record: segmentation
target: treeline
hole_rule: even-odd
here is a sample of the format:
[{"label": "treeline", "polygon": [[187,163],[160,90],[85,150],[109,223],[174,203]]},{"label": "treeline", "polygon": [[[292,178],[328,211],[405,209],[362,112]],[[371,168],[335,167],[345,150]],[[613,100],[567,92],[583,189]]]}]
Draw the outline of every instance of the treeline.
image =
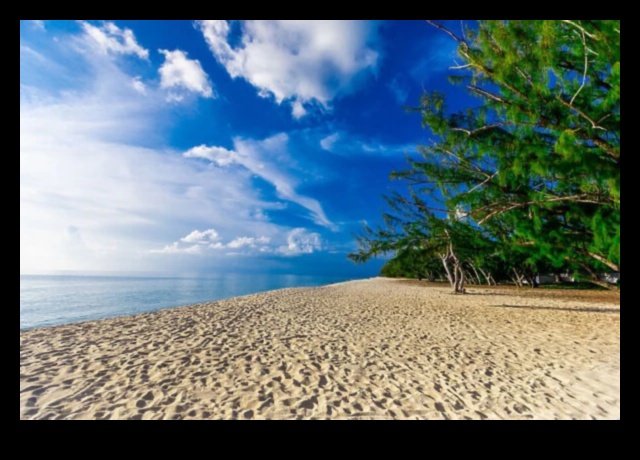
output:
[{"label": "treeline", "polygon": [[598,275],[607,271],[620,272],[620,21],[564,21],[482,21],[458,34],[436,23],[429,23],[457,41],[460,61],[452,70],[451,80],[477,98],[478,104],[463,111],[448,111],[444,94],[425,90],[417,109],[433,137],[431,144],[419,147],[420,160],[409,160],[408,169],[391,173],[391,179],[404,181],[407,190],[386,197],[389,209],[384,215],[384,225],[376,228],[366,227],[356,238],[360,248],[348,257],[360,263],[384,253],[394,255],[382,270],[387,274],[414,273],[416,277],[448,279],[455,292],[461,293],[469,280],[490,284],[502,280],[533,283],[536,274],[569,271],[598,284],[608,286]]}]

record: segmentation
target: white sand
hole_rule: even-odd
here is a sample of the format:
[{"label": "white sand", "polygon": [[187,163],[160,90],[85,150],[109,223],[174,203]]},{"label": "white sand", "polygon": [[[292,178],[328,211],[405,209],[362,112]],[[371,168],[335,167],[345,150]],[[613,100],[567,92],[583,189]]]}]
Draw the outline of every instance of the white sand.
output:
[{"label": "white sand", "polygon": [[20,332],[20,419],[172,418],[273,419],[297,418],[366,419],[418,418],[423,419],[571,419],[620,419],[620,295],[606,293],[576,294],[556,291],[470,288],[471,295],[453,295],[445,287],[427,287],[410,282],[379,278],[315,288],[286,289],[189,307],[177,308],[147,314]]}]

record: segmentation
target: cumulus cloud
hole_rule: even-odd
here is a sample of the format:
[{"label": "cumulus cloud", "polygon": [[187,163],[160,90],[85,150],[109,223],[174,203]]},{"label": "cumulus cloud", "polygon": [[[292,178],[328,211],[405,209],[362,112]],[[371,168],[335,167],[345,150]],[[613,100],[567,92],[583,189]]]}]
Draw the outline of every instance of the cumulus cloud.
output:
[{"label": "cumulus cloud", "polygon": [[[165,61],[159,69],[160,79],[160,87],[165,88],[184,90],[200,94],[205,98],[209,98],[213,97],[213,90],[208,76],[203,69],[199,61],[188,58],[186,53],[180,50],[170,51],[161,49],[158,51],[165,56]],[[180,94],[171,94],[171,99],[181,98]]]},{"label": "cumulus cloud", "polygon": [[242,21],[240,43],[234,48],[230,43],[230,24],[223,20],[208,20],[196,22],[213,54],[233,78],[241,77],[257,88],[260,96],[272,96],[279,104],[286,100],[292,103],[292,115],[298,119],[306,114],[305,104],[317,103],[326,108],[331,100],[339,93],[348,90],[354,76],[365,69],[376,67],[378,55],[367,43],[375,34],[375,25],[361,21]]},{"label": "cumulus cloud", "polygon": [[182,253],[187,254],[200,254],[202,251],[202,246],[196,244],[188,246],[180,245],[178,241],[173,243],[165,246],[161,249],[157,250],[151,250],[150,253],[167,254],[178,254]]},{"label": "cumulus cloud", "polygon": [[[87,53],[70,38],[66,51],[83,72],[83,86],[76,90],[55,94],[37,87],[27,87],[21,80],[20,124],[20,271],[61,270],[190,270],[220,264],[213,258],[160,258],[149,253],[154,248],[166,253],[207,253],[217,245],[208,232],[208,244],[180,242],[176,236],[185,237],[195,228],[202,232],[212,228],[221,234],[257,237],[274,237],[290,230],[270,221],[268,212],[284,206],[279,200],[264,200],[254,188],[252,173],[245,168],[229,169],[215,168],[183,157],[180,153],[156,145],[165,145],[161,136],[166,127],[164,95],[147,87],[147,97],[134,97],[138,92],[131,86],[135,76],[123,72],[109,55],[101,53]],[[66,62],[55,55],[48,55],[46,60],[32,59],[31,68],[53,79],[67,71]],[[77,251],[72,258],[69,249],[69,226],[81,229],[87,251]],[[49,60],[61,65],[48,65]]]},{"label": "cumulus cloud", "polygon": [[312,233],[303,228],[295,228],[288,233],[287,238],[287,244],[279,247],[278,252],[284,255],[292,255],[309,254],[322,249],[321,238],[318,233]]},{"label": "cumulus cloud", "polygon": [[[245,236],[237,237],[227,243],[223,243],[216,230],[212,229],[201,231],[195,230],[179,240],[167,245],[160,249],[152,249],[150,253],[169,254],[201,254],[208,250],[231,249],[244,249],[247,254],[257,252],[274,252],[274,248],[267,245],[271,242],[271,238],[266,236],[252,237]],[[234,252],[230,255],[241,254],[241,252]]]},{"label": "cumulus cloud", "polygon": [[[207,160],[217,159],[217,166],[187,158],[165,144],[170,107],[165,102],[166,91],[146,85],[146,97],[138,97],[135,81],[144,82],[122,69],[121,50],[100,44],[83,29],[78,36],[60,36],[58,52],[29,52],[35,45],[29,42],[21,43],[21,64],[31,53],[29,72],[21,73],[20,130],[20,273],[56,270],[90,270],[194,272],[228,267],[227,250],[245,254],[285,255],[278,248],[289,248],[288,235],[292,228],[272,221],[272,210],[282,211],[286,206],[283,199],[267,199],[256,187],[256,170],[277,187],[279,197],[289,196],[322,212],[319,202],[297,194],[299,171],[291,167],[292,160],[287,151],[287,135],[282,135],[259,141],[238,139],[231,150],[212,149]],[[82,83],[65,91],[54,91],[47,85],[53,80],[66,81],[70,72],[81,75]],[[24,75],[45,75],[48,83],[39,87],[37,80],[24,82]],[[89,52],[97,47],[105,52]],[[101,32],[109,38],[108,28]],[[313,219],[323,219],[319,212]]]},{"label": "cumulus cloud", "polygon": [[98,49],[105,53],[126,54],[133,54],[142,59],[148,59],[149,54],[147,50],[140,46],[136,40],[134,33],[129,29],[121,29],[112,22],[106,22],[100,27],[91,24],[87,22],[81,21],[80,24],[86,35]]},{"label": "cumulus cloud", "polygon": [[234,139],[234,151],[222,147],[201,145],[184,152],[183,156],[194,158],[204,158],[222,167],[234,164],[240,165],[274,186],[279,197],[297,204],[305,208],[311,213],[311,217],[314,222],[325,227],[330,227],[334,226],[325,214],[320,203],[315,199],[296,193],[296,180],[288,174],[282,170],[282,163],[292,162],[287,152],[288,135],[281,133],[261,141],[247,140],[239,138]]},{"label": "cumulus cloud", "polygon": [[[152,249],[150,253],[169,254],[206,254],[207,250],[233,249],[234,251],[225,254],[230,255],[270,253],[275,255],[294,256],[313,253],[322,249],[322,240],[318,233],[310,232],[304,228],[295,228],[286,233],[279,235],[281,243],[272,242],[272,238],[266,236],[254,237],[243,236],[234,238],[228,242],[216,241],[210,244],[206,244],[212,239],[218,240],[219,236],[215,230],[211,229],[203,231],[195,230],[186,236],[160,249]],[[281,241],[284,234],[286,241]]]},{"label": "cumulus cloud", "polygon": [[202,231],[194,230],[186,236],[180,239],[180,241],[188,243],[207,244],[214,242],[219,238],[217,231],[213,229],[209,229]]},{"label": "cumulus cloud", "polygon": [[201,145],[192,148],[183,154],[188,158],[204,158],[220,166],[227,166],[236,162],[238,157],[237,153],[231,150],[226,149],[222,147]]}]

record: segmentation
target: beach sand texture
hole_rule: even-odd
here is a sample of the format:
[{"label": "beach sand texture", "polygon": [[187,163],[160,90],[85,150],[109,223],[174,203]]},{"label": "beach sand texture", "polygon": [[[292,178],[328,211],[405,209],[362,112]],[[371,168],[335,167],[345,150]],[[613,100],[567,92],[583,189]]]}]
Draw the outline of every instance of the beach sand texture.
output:
[{"label": "beach sand texture", "polygon": [[544,290],[469,287],[470,295],[453,295],[447,287],[426,286],[417,282],[377,278],[314,288],[285,289],[188,307],[168,309],[152,313],[20,332],[20,419],[270,419],[313,418],[326,419],[620,419],[620,306],[618,293],[550,291]]}]

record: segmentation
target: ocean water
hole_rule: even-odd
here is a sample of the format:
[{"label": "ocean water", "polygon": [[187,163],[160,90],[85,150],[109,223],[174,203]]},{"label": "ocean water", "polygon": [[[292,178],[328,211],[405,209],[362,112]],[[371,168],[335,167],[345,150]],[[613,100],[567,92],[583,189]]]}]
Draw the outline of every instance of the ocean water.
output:
[{"label": "ocean water", "polygon": [[27,329],[154,311],[159,309],[216,300],[281,288],[315,286],[345,281],[350,278],[286,275],[228,275],[206,278],[115,277],[101,276],[72,276],[20,275],[20,330]]}]

